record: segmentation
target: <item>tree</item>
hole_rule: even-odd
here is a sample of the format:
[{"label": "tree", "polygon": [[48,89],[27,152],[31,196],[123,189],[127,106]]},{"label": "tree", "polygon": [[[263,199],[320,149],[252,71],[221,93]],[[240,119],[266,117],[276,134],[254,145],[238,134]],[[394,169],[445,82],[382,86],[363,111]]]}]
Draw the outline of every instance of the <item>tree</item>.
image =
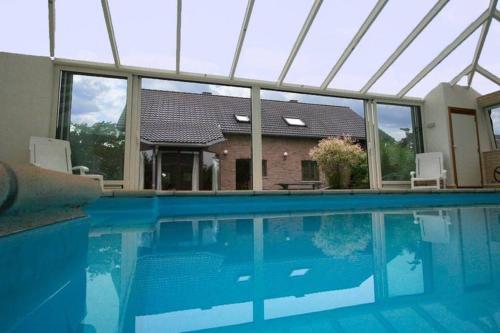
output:
[{"label": "tree", "polygon": [[108,180],[118,180],[123,179],[124,151],[125,145],[125,133],[117,128],[116,123],[106,122],[98,122],[88,126],[86,123],[72,123],[70,131],[69,139],[72,151],[72,165],[82,165],[86,166],[90,169],[90,173],[101,174]]}]

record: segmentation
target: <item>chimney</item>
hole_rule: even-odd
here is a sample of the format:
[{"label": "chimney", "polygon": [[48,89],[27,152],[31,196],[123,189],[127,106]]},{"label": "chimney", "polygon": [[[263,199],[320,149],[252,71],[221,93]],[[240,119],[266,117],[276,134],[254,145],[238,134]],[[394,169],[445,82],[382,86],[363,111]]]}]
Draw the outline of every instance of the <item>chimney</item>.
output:
[{"label": "chimney", "polygon": [[290,100],[289,101],[289,102],[294,103],[298,103],[298,100],[294,99]]},{"label": "chimney", "polygon": [[212,93],[210,92],[202,92],[202,95],[212,95]]}]

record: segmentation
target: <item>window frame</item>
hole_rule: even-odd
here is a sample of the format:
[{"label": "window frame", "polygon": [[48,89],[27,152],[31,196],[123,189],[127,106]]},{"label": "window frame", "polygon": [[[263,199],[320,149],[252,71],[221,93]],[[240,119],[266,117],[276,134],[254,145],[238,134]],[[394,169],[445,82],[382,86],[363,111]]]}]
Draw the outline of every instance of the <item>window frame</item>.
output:
[{"label": "window frame", "polygon": [[[301,181],[305,182],[320,181],[320,176],[319,167],[317,162],[313,160],[301,160]],[[305,172],[306,170],[312,172],[312,176],[310,178],[312,179],[305,179]],[[306,168],[305,165],[309,165]]]},{"label": "window frame", "polygon": [[56,64],[53,70],[53,80],[52,84],[53,88],[51,114],[49,134],[50,138],[56,138],[57,134],[60,108],[61,88],[61,84],[64,72],[68,72],[72,74],[123,79],[127,81],[126,98],[125,133],[124,165],[123,168],[123,179],[117,180],[104,180],[104,188],[109,190],[124,189],[134,189],[139,188],[140,179],[139,172],[140,148],[138,143],[133,142],[133,136],[140,136],[140,112],[133,112],[133,108],[139,108],[138,102],[140,98],[140,77],[125,71],[102,69],[86,66],[84,67],[76,65]]},{"label": "window frame", "polygon": [[500,113],[500,104],[495,104],[493,105],[484,107],[483,109],[485,113],[485,114],[488,118],[489,124],[489,135],[491,143],[491,146],[492,150],[500,150],[500,146],[498,145],[497,144],[493,122],[491,118],[491,111],[498,109]]},{"label": "window frame", "polygon": [[415,154],[417,154],[425,152],[425,146],[423,130],[422,107],[421,105],[398,103],[389,102],[384,100],[374,100],[373,102],[375,107],[374,110],[375,119],[374,123],[375,143],[376,164],[378,172],[377,178],[378,178],[379,187],[382,188],[386,185],[390,186],[407,185],[411,183],[410,179],[406,180],[384,180],[383,176],[381,160],[380,137],[378,132],[380,128],[379,125],[379,105],[386,105],[406,107],[410,108],[411,123],[414,135],[415,147]]}]

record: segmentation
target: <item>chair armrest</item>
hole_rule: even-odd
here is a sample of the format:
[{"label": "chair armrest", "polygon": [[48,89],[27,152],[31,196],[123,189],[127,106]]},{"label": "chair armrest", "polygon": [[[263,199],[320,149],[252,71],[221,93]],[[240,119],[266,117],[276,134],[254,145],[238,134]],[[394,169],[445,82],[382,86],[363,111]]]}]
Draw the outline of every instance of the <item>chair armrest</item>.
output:
[{"label": "chair armrest", "polygon": [[72,168],[73,171],[78,170],[80,175],[83,175],[89,172],[89,168],[84,166],[76,166]]},{"label": "chair armrest", "polygon": [[30,162],[31,165],[32,163],[32,165],[37,167],[41,167],[40,164],[34,162]]},{"label": "chair armrest", "polygon": [[446,179],[447,175],[447,170],[442,170],[441,174],[441,178]]},{"label": "chair armrest", "polygon": [[416,172],[415,171],[411,171],[410,174],[411,178],[415,178]]}]

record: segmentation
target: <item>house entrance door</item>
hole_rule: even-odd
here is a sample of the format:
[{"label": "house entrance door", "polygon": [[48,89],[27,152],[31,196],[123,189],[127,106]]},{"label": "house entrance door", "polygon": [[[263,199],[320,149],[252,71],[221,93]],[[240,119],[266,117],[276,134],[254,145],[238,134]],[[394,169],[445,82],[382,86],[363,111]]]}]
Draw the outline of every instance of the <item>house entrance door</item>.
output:
[{"label": "house entrance door", "polygon": [[161,167],[159,176],[161,180],[161,190],[193,190],[193,176],[194,154],[190,153],[181,153],[167,152],[161,154]]}]

